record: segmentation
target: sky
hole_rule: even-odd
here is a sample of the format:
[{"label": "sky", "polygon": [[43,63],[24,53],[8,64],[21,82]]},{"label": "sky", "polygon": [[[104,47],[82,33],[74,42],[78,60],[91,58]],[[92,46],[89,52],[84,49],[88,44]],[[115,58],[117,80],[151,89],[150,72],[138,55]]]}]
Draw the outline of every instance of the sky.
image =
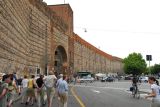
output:
[{"label": "sky", "polygon": [[[160,63],[160,48],[159,50],[160,42],[160,0],[42,0],[45,1],[48,5],[55,4],[70,4],[71,7],[73,11],[74,17],[74,32],[87,41],[96,47],[105,52],[114,56],[118,57],[123,58],[127,57],[130,53],[136,52],[137,53],[141,53],[144,59],[146,59],[146,55],[152,55],[152,58],[151,65],[158,64]],[[88,32],[85,32],[85,28],[86,30]]]}]

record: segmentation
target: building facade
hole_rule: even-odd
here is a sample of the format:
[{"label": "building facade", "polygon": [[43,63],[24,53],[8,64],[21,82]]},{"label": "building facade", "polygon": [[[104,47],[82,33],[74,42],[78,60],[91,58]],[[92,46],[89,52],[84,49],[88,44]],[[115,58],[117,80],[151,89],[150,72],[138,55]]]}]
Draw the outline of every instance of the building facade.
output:
[{"label": "building facade", "polygon": [[22,75],[26,74],[26,75],[39,73],[46,74],[52,70],[54,70],[56,74],[62,73],[66,73],[70,75],[78,71],[90,71],[95,73],[98,72],[123,72],[123,66],[122,59],[112,56],[98,49],[92,45],[81,38],[73,32],[73,12],[71,8],[68,4],[56,5],[48,5],[41,0],[0,0],[0,72],[8,73],[11,72],[17,72],[17,74]]}]

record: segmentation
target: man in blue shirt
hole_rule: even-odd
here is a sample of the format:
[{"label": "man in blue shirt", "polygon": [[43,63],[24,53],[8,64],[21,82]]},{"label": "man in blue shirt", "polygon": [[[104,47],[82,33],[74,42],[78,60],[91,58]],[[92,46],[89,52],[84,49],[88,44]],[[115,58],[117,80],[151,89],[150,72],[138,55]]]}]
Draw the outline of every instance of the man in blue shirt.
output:
[{"label": "man in blue shirt", "polygon": [[68,93],[68,89],[67,76],[64,75],[63,78],[63,80],[59,82],[58,89],[58,91],[61,103],[63,104],[63,107],[67,107]]}]

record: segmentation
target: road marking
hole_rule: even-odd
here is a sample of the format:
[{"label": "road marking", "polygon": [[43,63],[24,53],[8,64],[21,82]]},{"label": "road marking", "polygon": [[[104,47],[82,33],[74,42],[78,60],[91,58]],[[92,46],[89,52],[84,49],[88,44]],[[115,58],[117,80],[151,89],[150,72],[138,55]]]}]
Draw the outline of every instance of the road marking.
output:
[{"label": "road marking", "polygon": [[99,94],[100,92],[101,91],[93,90],[92,91]]},{"label": "road marking", "polygon": [[81,107],[85,107],[84,103],[81,101],[81,100],[76,94],[73,87],[71,87],[71,92],[76,99],[80,105]]},{"label": "road marking", "polygon": [[[148,95],[149,94],[140,93],[140,98],[144,99],[151,101],[152,101],[152,98],[147,98],[147,99],[144,97]],[[125,90],[125,92],[131,94],[132,96],[132,92],[128,90]]]},{"label": "road marking", "polygon": [[126,88],[122,88],[110,87],[102,87],[92,86],[88,86],[78,85],[74,85],[77,87],[81,87],[90,88],[94,88],[105,89],[109,89],[122,90],[126,90]]}]

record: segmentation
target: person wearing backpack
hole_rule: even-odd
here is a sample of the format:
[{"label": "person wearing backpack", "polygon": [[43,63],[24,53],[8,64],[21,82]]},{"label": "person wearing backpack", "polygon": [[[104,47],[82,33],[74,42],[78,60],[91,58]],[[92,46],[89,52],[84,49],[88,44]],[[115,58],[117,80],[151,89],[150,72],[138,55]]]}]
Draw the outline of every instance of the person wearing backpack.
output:
[{"label": "person wearing backpack", "polygon": [[45,81],[45,85],[47,94],[48,106],[49,107],[51,107],[52,102],[54,94],[55,94],[55,82],[57,79],[53,72],[54,71],[50,71],[48,76],[46,77]]},{"label": "person wearing backpack", "polygon": [[7,97],[8,87],[8,83],[12,82],[11,81],[10,77],[7,73],[7,75],[4,75],[2,81],[2,83],[0,85],[0,107],[6,107],[7,105]]},{"label": "person wearing backpack", "polygon": [[22,87],[20,86],[22,86],[22,82],[23,78],[21,76],[18,80],[17,78],[17,86],[18,84],[17,88],[18,86],[18,91],[19,95],[20,95],[22,91]]},{"label": "person wearing backpack", "polygon": [[43,89],[44,85],[44,79],[43,81],[44,76],[42,75],[40,75],[40,76],[36,81],[38,87],[37,88],[37,103],[38,107],[42,107],[41,106],[43,102],[43,105],[45,105],[44,94],[44,87]]}]

